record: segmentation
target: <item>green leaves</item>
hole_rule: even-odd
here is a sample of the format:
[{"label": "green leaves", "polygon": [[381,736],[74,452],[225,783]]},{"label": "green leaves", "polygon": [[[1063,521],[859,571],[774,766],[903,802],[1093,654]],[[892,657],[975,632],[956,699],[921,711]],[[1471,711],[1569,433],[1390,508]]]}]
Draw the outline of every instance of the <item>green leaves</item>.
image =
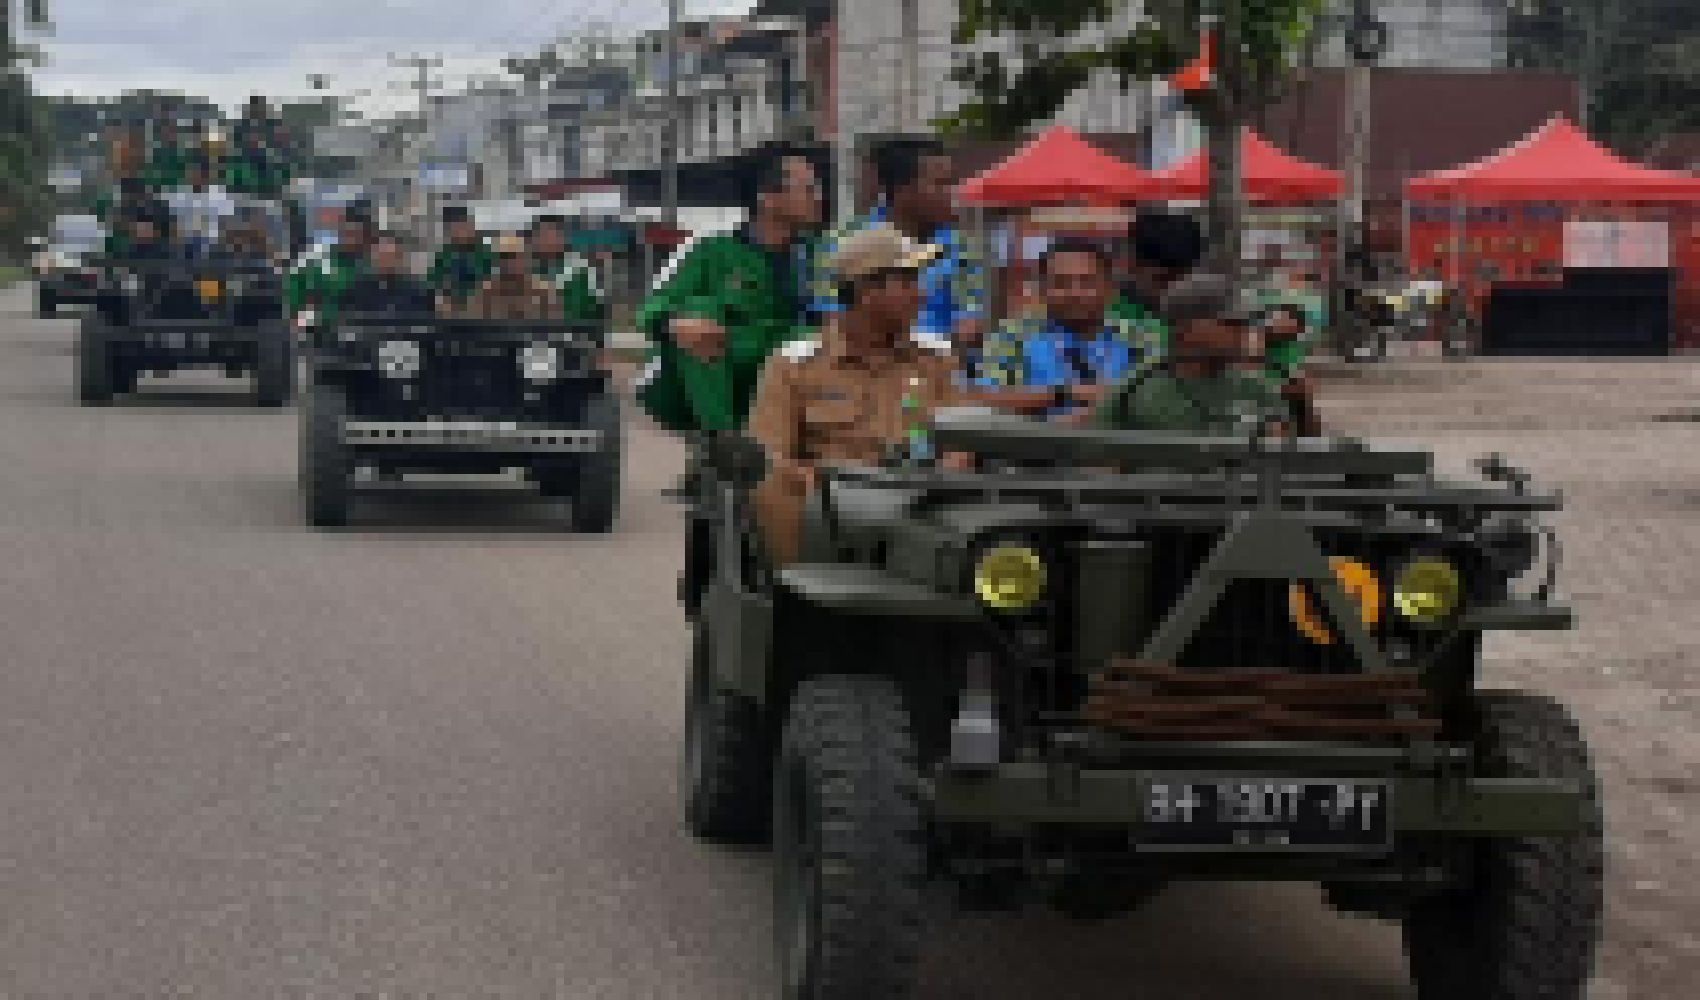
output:
[{"label": "green leaves", "polygon": [[[1104,26],[1133,0],[959,0],[956,43],[963,46],[1004,33],[1023,33],[1063,44],[1063,49],[1026,59],[1019,73],[1011,73],[996,54],[964,55],[952,77],[973,93],[956,117],[937,123],[948,132],[986,137],[1008,137],[1051,115],[1101,67],[1115,72],[1123,83],[1172,75],[1197,53],[1204,28],[1200,0],[1152,0],[1133,9],[1145,11],[1148,18],[1097,47],[1069,49],[1066,40],[1085,29]],[[1315,30],[1318,17],[1327,7],[1327,0],[1219,0],[1240,5],[1242,42],[1235,104],[1260,104],[1270,99]]]}]

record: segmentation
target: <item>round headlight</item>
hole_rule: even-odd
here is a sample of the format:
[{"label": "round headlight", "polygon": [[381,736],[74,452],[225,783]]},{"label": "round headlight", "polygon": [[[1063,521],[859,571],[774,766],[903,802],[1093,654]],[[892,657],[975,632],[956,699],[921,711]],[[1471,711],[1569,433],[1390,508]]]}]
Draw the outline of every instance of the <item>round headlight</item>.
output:
[{"label": "round headlight", "polygon": [[1449,562],[1438,557],[1421,557],[1405,565],[1396,576],[1392,595],[1393,605],[1400,615],[1413,623],[1431,626],[1441,624],[1459,608],[1462,595],[1462,581],[1458,570]]},{"label": "round headlight", "polygon": [[142,282],[140,276],[133,274],[125,274],[122,280],[122,286],[125,291],[130,294],[138,294],[142,288]]},{"label": "round headlight", "polygon": [[532,344],[522,349],[519,355],[519,362],[522,374],[528,381],[535,383],[546,383],[556,378],[560,374],[561,354],[558,348],[549,344]]},{"label": "round headlight", "polygon": [[1046,582],[1045,564],[1038,553],[1026,546],[1007,544],[988,549],[981,557],[974,571],[975,590],[982,602],[995,611],[1018,612],[1032,607],[1043,595]]},{"label": "round headlight", "polygon": [[385,377],[396,379],[407,379],[416,376],[421,368],[421,353],[418,344],[411,341],[394,340],[386,341],[379,345],[377,353],[378,368]]}]

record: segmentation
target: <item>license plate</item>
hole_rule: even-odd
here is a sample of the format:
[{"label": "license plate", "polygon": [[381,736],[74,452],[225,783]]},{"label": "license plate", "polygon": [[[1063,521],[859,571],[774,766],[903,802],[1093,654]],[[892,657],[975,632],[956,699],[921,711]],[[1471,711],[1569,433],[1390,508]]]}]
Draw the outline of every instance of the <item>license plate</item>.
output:
[{"label": "license plate", "polygon": [[1386,782],[1355,779],[1328,780],[1186,774],[1155,774],[1142,783],[1140,849],[1158,851],[1200,848],[1340,851],[1382,851],[1390,846],[1390,790]]}]

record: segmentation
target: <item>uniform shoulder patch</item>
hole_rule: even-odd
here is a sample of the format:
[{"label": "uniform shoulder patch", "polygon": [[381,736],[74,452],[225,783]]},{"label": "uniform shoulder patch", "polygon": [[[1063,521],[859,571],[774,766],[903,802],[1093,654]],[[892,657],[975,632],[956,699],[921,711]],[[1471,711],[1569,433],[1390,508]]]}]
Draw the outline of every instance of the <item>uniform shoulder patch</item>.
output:
[{"label": "uniform shoulder patch", "polygon": [[819,341],[810,339],[791,340],[779,347],[779,353],[788,360],[799,363],[809,360],[817,354],[820,346]]}]

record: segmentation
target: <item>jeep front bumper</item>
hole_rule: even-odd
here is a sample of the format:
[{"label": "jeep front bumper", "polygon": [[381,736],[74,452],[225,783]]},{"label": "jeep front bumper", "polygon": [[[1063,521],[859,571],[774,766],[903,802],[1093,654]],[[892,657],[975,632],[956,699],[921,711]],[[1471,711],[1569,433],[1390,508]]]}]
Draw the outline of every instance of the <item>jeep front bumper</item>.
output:
[{"label": "jeep front bumper", "polygon": [[458,419],[454,420],[390,421],[349,420],[343,426],[343,442],[349,446],[365,449],[393,449],[463,451],[483,451],[503,453],[570,454],[594,454],[605,447],[604,434],[598,430],[537,426],[510,422]]},{"label": "jeep front bumper", "polygon": [[941,824],[990,824],[1001,827],[1058,826],[1138,829],[1145,821],[1142,806],[1148,784],[1172,775],[1206,773],[1258,779],[1365,780],[1385,782],[1391,797],[1389,824],[1391,834],[1439,834],[1465,836],[1535,836],[1579,833],[1584,827],[1585,798],[1581,789],[1557,780],[1483,777],[1467,771],[1468,749],[1438,744],[1431,755],[1420,748],[1359,746],[1342,743],[1148,743],[1120,749],[1117,767],[1063,761],[1004,763],[980,771],[940,765],[932,776],[932,819]]}]

